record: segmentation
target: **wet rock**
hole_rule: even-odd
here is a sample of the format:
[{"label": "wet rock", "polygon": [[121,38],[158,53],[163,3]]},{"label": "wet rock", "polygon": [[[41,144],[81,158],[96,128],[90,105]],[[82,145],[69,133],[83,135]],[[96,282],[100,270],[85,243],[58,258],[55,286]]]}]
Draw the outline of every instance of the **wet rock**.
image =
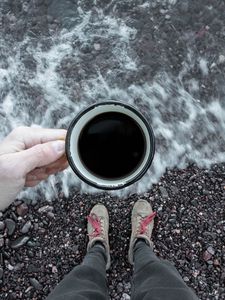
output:
[{"label": "wet rock", "polygon": [[127,293],[123,293],[122,296],[121,300],[130,300],[131,299],[129,295]]},{"label": "wet rock", "polygon": [[159,188],[162,196],[164,198],[168,198],[169,196],[167,191],[166,188],[160,186]]},{"label": "wet rock", "polygon": [[3,277],[3,273],[4,275],[3,270],[0,266],[0,281]]},{"label": "wet rock", "polygon": [[24,266],[24,263],[19,263],[15,265],[14,270],[16,272],[17,272],[22,270]]},{"label": "wet rock", "polygon": [[8,264],[7,267],[9,271],[13,271],[14,270],[14,266],[13,266],[10,264]]},{"label": "wet rock", "polygon": [[44,213],[51,212],[53,211],[53,206],[47,205],[45,206],[44,206],[38,209],[39,214],[40,213]]},{"label": "wet rock", "polygon": [[27,253],[27,254],[29,258],[33,258],[34,256],[34,254],[30,249]]},{"label": "wet rock", "polygon": [[23,217],[27,214],[29,209],[27,205],[28,204],[23,203],[21,204],[18,206],[17,205],[16,211],[19,216]]},{"label": "wet rock", "polygon": [[223,55],[219,55],[218,62],[218,64],[224,64],[225,62],[225,56]]},{"label": "wet rock", "polygon": [[37,279],[33,278],[30,278],[29,280],[31,285],[37,290],[42,290],[42,286]]},{"label": "wet rock", "polygon": [[4,245],[4,238],[0,236],[0,247],[1,249]]},{"label": "wet rock", "polygon": [[213,262],[214,266],[217,266],[215,267],[220,266],[220,263],[218,259],[215,259]]},{"label": "wet rock", "polygon": [[31,221],[27,221],[24,225],[21,230],[21,233],[25,234],[28,233],[32,225]]},{"label": "wet rock", "polygon": [[1,231],[4,230],[5,226],[4,222],[0,221],[0,229]]},{"label": "wet rock", "polygon": [[171,218],[167,221],[172,224],[176,223],[176,218]]},{"label": "wet rock", "polygon": [[31,247],[35,247],[36,246],[36,242],[32,241],[28,241],[27,246]]},{"label": "wet rock", "polygon": [[208,252],[212,255],[216,254],[215,253],[215,251],[213,247],[211,246],[210,245],[207,249]]},{"label": "wet rock", "polygon": [[203,254],[203,260],[206,261],[210,260],[212,256],[213,255],[206,250]]},{"label": "wet rock", "polygon": [[48,211],[47,216],[49,219],[54,219],[55,216],[53,212],[49,212]]},{"label": "wet rock", "polygon": [[6,219],[5,222],[7,230],[7,234],[10,236],[13,235],[14,232],[16,227],[16,223],[11,219]]},{"label": "wet rock", "polygon": [[98,43],[94,43],[94,48],[97,52],[98,51],[101,49],[101,45]]},{"label": "wet rock", "polygon": [[92,49],[91,48],[90,44],[86,44],[86,43],[82,45],[80,49],[84,54],[90,53]]},{"label": "wet rock", "polygon": [[23,236],[18,238],[12,242],[11,243],[11,248],[13,249],[17,249],[21,247],[27,243],[30,238],[27,236]]},{"label": "wet rock", "polygon": [[179,189],[175,186],[171,186],[170,188],[171,192],[175,195],[179,192]]}]

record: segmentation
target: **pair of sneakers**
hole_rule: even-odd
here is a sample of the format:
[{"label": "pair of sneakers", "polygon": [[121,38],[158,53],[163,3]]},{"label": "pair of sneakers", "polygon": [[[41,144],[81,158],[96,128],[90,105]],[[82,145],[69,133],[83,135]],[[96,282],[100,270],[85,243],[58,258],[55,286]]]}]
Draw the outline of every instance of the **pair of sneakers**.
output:
[{"label": "pair of sneakers", "polygon": [[[128,259],[131,264],[133,264],[133,249],[135,244],[138,239],[143,239],[149,246],[153,246],[151,239],[152,232],[154,224],[154,218],[156,213],[153,212],[150,204],[145,200],[138,200],[135,204],[132,211],[131,221],[132,225],[132,230],[128,255]],[[104,246],[106,250],[107,262],[106,269],[110,269],[110,251],[108,234],[109,226],[109,217],[108,212],[105,206],[101,204],[96,204],[92,209],[88,217],[88,228],[89,242],[87,248],[88,251],[96,242],[101,242]]]}]

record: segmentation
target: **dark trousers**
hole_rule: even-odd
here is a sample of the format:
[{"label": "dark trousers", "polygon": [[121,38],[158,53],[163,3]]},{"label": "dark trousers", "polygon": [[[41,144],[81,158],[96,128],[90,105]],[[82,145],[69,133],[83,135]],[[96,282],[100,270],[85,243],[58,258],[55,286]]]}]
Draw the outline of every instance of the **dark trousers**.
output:
[{"label": "dark trousers", "polygon": [[[155,255],[152,250],[144,241],[141,240],[136,243],[134,250],[134,271],[132,292],[131,299],[134,300],[189,300],[198,300],[197,297],[190,288],[188,288],[175,268],[169,262],[158,259]],[[60,283],[48,297],[47,300],[102,300],[109,299],[106,278],[106,257],[104,248],[97,243],[87,254],[83,262],[80,266],[74,268]]]}]

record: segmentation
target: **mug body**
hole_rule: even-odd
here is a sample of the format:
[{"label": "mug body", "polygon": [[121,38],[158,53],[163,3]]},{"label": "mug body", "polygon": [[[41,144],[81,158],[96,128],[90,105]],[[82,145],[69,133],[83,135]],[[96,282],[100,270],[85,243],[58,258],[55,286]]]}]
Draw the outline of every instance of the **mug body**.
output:
[{"label": "mug body", "polygon": [[153,159],[155,150],[155,140],[152,128],[143,115],[134,107],[122,102],[112,101],[108,101],[92,105],[85,109],[76,116],[71,123],[68,130],[66,140],[66,153],[68,161],[72,169],[79,178],[93,187],[105,190],[111,190],[120,189],[132,184],[138,180],[145,174]]}]

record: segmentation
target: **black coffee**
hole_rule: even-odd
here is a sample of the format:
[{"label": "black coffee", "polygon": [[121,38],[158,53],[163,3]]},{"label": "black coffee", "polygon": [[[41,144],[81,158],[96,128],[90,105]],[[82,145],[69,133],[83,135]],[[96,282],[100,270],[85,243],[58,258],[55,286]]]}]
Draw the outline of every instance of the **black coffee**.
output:
[{"label": "black coffee", "polygon": [[124,114],[116,112],[106,112],[108,113],[103,113],[95,117],[86,124],[79,137],[78,146],[80,158],[87,169],[96,176],[105,179],[118,179],[128,175],[138,168],[142,161],[145,154],[145,139],[141,128],[132,118]]}]

